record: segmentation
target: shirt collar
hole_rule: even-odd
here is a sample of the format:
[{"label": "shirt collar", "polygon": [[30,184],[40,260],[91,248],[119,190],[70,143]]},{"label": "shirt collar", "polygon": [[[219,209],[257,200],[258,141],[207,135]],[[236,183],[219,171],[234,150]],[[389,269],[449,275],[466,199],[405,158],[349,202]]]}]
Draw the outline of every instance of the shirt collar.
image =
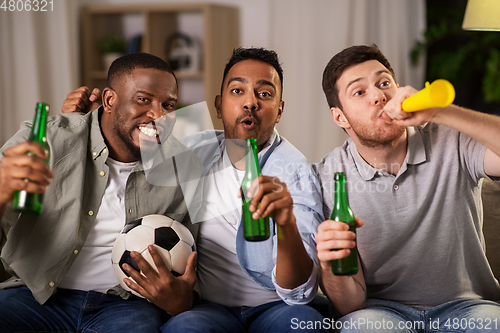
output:
[{"label": "shirt collar", "polygon": [[[280,137],[276,128],[274,128],[272,133],[270,137],[264,145],[263,149],[258,153],[258,157],[262,166],[268,158],[269,154],[273,151],[275,146],[280,143]],[[219,147],[214,152],[213,158],[211,164],[216,163],[221,157],[223,152],[225,152],[225,143],[224,134],[223,131],[221,136],[219,139]]]},{"label": "shirt collar", "polygon": [[417,128],[413,127],[407,127],[408,138],[407,163],[409,164],[416,165],[427,161],[427,157],[425,147],[421,133]]},{"label": "shirt collar", "polygon": [[357,150],[356,146],[353,141],[349,137],[349,148],[357,169],[361,177],[366,181],[370,180],[374,177],[378,170],[367,163],[361,156]]},{"label": "shirt collar", "polygon": [[100,124],[100,120],[103,110],[102,106],[96,110],[92,112],[90,116],[92,121],[91,123],[90,138],[90,146],[91,151],[90,151],[93,161],[102,156],[107,159],[109,152],[104,140],[101,130]]},{"label": "shirt collar", "polygon": [[[407,127],[407,138],[408,146],[405,161],[407,164],[416,165],[424,162],[427,160],[425,148],[421,133],[414,127]],[[367,181],[373,179],[375,175],[383,171],[374,168],[370,165],[362,158],[353,142],[349,138],[349,148],[359,173],[362,178]]]},{"label": "shirt collar", "polygon": [[267,154],[271,147],[277,143],[278,143],[279,139],[279,136],[276,128],[274,128],[272,133],[270,137],[266,142],[263,148],[258,154],[259,158],[260,158]]}]

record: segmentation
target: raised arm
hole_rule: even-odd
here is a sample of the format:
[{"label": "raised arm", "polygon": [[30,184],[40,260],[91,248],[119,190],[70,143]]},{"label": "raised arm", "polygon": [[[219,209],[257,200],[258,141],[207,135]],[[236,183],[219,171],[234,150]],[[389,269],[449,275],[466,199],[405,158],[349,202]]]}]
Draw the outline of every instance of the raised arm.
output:
[{"label": "raised arm", "polygon": [[460,107],[452,104],[444,108],[434,108],[409,113],[402,111],[401,107],[402,101],[417,91],[414,88],[407,86],[398,89],[397,93],[387,104],[384,109],[386,120],[391,121],[398,125],[405,126],[417,126],[426,122],[430,122],[447,126],[467,135],[486,146],[487,149],[484,160],[484,170],[489,176],[500,177],[500,117],[479,112]]},{"label": "raised arm", "polygon": [[277,177],[258,176],[259,188],[251,204],[250,210],[255,212],[253,217],[258,218],[262,216],[271,216],[278,226],[278,235],[276,273],[276,279],[279,286],[286,289],[293,289],[307,282],[311,274],[313,267],[313,263],[306,250],[296,224],[296,219],[293,213],[293,201],[285,183],[281,182]]}]

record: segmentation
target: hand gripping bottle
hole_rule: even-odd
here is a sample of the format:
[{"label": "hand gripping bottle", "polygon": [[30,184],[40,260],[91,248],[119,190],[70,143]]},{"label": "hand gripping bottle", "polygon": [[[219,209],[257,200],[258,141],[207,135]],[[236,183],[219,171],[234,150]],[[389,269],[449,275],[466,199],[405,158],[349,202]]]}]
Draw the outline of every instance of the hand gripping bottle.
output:
[{"label": "hand gripping bottle", "polygon": [[[44,103],[37,103],[29,141],[37,142],[43,147],[49,156],[49,146],[46,137],[46,121],[49,110],[48,104]],[[16,211],[28,214],[37,214],[41,213],[43,205],[43,198],[44,194],[33,193],[29,193],[24,190],[14,192],[13,207]],[[48,157],[44,160],[48,165],[49,159]],[[28,152],[28,154],[33,155],[32,153]]]},{"label": "hand gripping bottle", "polygon": [[252,183],[261,173],[257,153],[256,139],[252,138],[248,138],[246,144],[246,171],[240,188],[242,200],[242,217],[244,236],[247,241],[260,241],[268,239],[270,235],[269,222],[269,217],[255,219],[252,218],[252,213],[249,208],[252,198],[249,198],[247,195]]}]

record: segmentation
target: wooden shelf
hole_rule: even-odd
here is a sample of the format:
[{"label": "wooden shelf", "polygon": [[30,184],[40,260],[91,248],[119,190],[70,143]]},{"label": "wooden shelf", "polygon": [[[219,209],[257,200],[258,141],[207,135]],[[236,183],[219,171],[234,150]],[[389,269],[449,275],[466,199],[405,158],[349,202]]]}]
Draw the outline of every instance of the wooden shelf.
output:
[{"label": "wooden shelf", "polygon": [[[179,16],[185,14],[200,14],[203,20],[202,29],[201,53],[203,57],[201,66],[202,70],[194,72],[176,72],[177,80],[195,80],[200,81],[203,87],[203,95],[196,98],[200,100],[206,100],[209,107],[211,121],[215,129],[222,129],[222,123],[217,119],[215,109],[212,105],[215,97],[219,92],[225,63],[229,58],[233,49],[239,47],[239,20],[237,8],[229,6],[201,3],[185,4],[178,3],[174,4],[103,5],[93,5],[84,8],[82,14],[82,33],[81,38],[82,60],[82,72],[83,84],[91,88],[96,87],[102,89],[106,86],[107,68],[103,68],[99,48],[99,40],[108,33],[124,36],[127,23],[125,18],[129,15],[139,16],[143,22],[141,51],[153,54],[165,60],[168,58],[166,45],[168,37],[179,30]],[[183,95],[190,92],[183,91]]]},{"label": "wooden shelf", "polygon": [[175,71],[175,75],[177,78],[178,79],[203,79],[204,74],[202,71],[190,72],[180,71]]},{"label": "wooden shelf", "polygon": [[94,71],[91,73],[89,75],[90,78],[96,80],[106,80],[107,78],[107,71],[103,70],[97,70],[99,71]]}]

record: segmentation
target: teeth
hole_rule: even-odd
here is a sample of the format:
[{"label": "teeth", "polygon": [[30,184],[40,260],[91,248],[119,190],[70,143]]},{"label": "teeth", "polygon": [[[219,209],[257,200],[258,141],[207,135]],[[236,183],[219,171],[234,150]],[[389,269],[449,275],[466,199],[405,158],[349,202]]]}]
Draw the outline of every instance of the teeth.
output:
[{"label": "teeth", "polygon": [[150,136],[151,137],[158,135],[158,131],[155,129],[151,127],[139,127],[140,131],[146,135]]}]

